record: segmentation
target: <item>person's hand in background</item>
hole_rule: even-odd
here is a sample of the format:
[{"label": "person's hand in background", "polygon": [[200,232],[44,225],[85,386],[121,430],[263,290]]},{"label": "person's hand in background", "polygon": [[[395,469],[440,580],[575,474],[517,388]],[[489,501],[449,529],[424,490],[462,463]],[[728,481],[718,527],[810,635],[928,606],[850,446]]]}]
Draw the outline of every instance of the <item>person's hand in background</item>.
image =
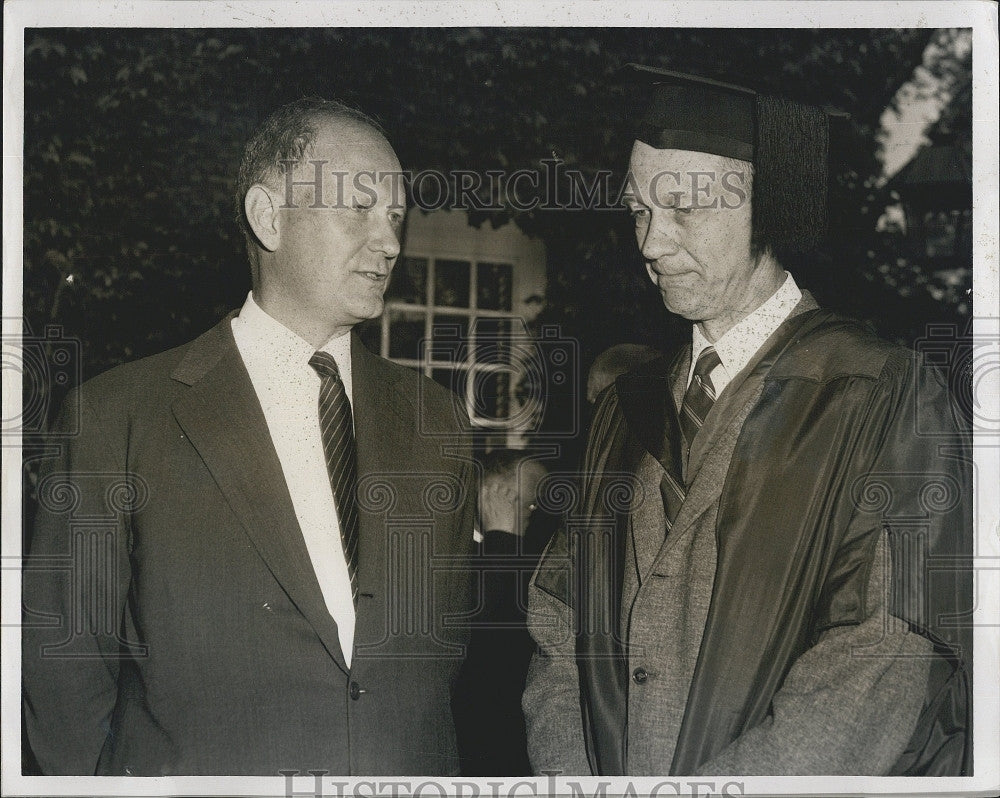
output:
[{"label": "person's hand in background", "polygon": [[502,531],[509,534],[522,535],[527,517],[526,508],[521,510],[525,517],[519,519],[518,493],[516,485],[498,475],[486,475],[480,491],[479,500],[480,518],[482,531]]}]

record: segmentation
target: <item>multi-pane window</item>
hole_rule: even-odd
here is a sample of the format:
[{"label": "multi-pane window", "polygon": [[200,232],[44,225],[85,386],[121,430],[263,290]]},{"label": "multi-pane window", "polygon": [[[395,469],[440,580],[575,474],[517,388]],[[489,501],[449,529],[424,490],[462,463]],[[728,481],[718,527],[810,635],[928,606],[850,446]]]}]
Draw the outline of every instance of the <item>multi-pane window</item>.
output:
[{"label": "multi-pane window", "polygon": [[475,425],[487,429],[503,429],[512,413],[513,394],[517,386],[518,354],[511,345],[515,336],[523,340],[525,332],[522,320],[512,315],[513,263],[467,260],[411,254],[397,261],[386,297],[386,307],[374,342],[383,357],[417,369],[464,398],[467,412]]}]

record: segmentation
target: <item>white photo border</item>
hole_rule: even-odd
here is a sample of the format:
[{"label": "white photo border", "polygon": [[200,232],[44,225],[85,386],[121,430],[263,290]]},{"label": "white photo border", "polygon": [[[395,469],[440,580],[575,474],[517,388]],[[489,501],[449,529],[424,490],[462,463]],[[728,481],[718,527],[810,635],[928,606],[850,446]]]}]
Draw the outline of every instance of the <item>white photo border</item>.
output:
[{"label": "white photo border", "polygon": [[[973,0],[904,3],[836,0],[746,2],[488,2],[456,1],[310,2],[191,2],[94,2],[10,0],[4,4],[3,267],[3,336],[19,336],[22,315],[24,30],[37,27],[245,28],[292,27],[524,26],[836,28],[971,28],[973,32],[973,142],[974,308],[987,315],[975,319],[975,339],[989,342],[989,366],[977,373],[977,400],[985,404],[984,418],[1000,419],[1000,304],[998,251],[998,80],[997,5]],[[998,655],[1000,635],[1000,492],[1000,449],[994,441],[997,430],[974,448],[979,509],[977,531],[974,684],[975,776],[962,778],[772,777],[622,779],[584,778],[488,779],[394,779],[324,777],[321,787],[323,795],[413,795],[517,796],[557,794],[614,794],[849,795],[864,794],[995,795],[1000,789],[1000,701]],[[288,795],[289,784],[284,778],[206,777],[138,778],[21,776],[20,771],[20,564],[21,450],[5,444],[3,451],[2,513],[2,779],[4,795]],[[20,373],[3,369],[3,418],[19,416],[21,399]],[[297,795],[316,795],[312,776],[303,776],[291,785]]]}]

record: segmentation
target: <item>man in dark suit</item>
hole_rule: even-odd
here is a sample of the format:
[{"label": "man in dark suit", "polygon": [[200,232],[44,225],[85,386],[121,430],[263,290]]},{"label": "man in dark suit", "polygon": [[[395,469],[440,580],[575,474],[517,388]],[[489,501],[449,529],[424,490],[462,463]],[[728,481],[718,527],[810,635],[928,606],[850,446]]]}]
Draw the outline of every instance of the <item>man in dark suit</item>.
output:
[{"label": "man in dark suit", "polygon": [[247,144],[236,195],[249,246],[253,289],[241,309],[186,346],[111,370],[81,386],[67,401],[58,424],[79,429],[39,478],[40,505],[24,576],[24,699],[28,738],[44,773],[87,775],[260,774],[319,769],[334,774],[454,774],[459,770],[450,700],[465,641],[448,617],[470,612],[469,557],[476,504],[464,423],[452,395],[417,374],[368,353],[350,329],[383,311],[383,294],[397,255],[403,214],[399,161],[375,122],[340,103],[313,99],[295,102],[271,115]]},{"label": "man in dark suit", "polygon": [[482,533],[475,570],[481,600],[473,622],[469,650],[456,691],[455,717],[465,776],[517,776],[530,774],[521,702],[527,670],[535,646],[526,628],[527,586],[541,553],[559,519],[539,508],[539,490],[549,471],[544,463],[519,450],[495,449],[482,460],[483,477],[479,492],[479,516]]}]

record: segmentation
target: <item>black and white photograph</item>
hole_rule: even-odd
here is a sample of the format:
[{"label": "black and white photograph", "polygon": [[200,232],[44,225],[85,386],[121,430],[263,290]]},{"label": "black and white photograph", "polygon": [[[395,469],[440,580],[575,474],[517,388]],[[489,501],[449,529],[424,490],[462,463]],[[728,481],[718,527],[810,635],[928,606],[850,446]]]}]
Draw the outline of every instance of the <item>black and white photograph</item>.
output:
[{"label": "black and white photograph", "polygon": [[1000,789],[1000,307],[998,242],[997,6],[983,2],[480,3],[476,2],[8,2],[4,6],[2,795],[465,796],[993,795]]}]

